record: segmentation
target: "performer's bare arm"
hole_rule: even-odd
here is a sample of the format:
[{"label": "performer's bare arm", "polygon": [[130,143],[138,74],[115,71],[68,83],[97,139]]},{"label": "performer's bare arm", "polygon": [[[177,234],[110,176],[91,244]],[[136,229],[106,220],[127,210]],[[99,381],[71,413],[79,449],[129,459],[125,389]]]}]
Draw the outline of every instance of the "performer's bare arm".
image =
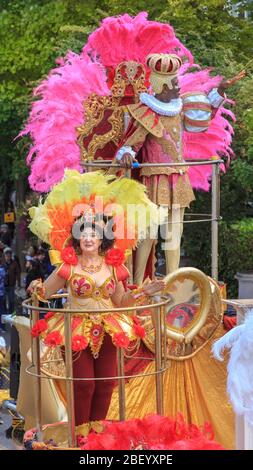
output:
[{"label": "performer's bare arm", "polygon": [[[121,281],[116,284],[116,290],[112,297],[112,300],[115,305],[119,307],[124,307],[133,306],[136,302],[136,294],[131,291],[126,292]],[[165,285],[164,281],[160,280],[154,280],[144,284],[140,289],[140,293],[149,297],[156,294],[164,289]]]},{"label": "performer's bare arm", "polygon": [[65,288],[64,287],[66,283],[65,279],[64,279],[57,274],[57,270],[56,270],[51,273],[51,274],[44,282],[36,280],[31,282],[27,290],[28,293],[33,293],[36,288],[37,291],[39,287],[41,290],[41,295],[44,299],[48,299],[49,298],[59,290],[63,288]]},{"label": "performer's bare arm", "polygon": [[242,71],[232,78],[227,80],[225,79],[221,82],[217,90],[220,95],[223,96],[226,89],[232,86],[246,76],[246,72],[247,71],[243,70]]},{"label": "performer's bare arm", "polygon": [[131,292],[126,292],[122,283],[123,282],[117,282],[116,285],[115,293],[112,296],[112,300],[116,307],[120,307],[133,306],[135,302],[135,300],[131,294],[130,296]]}]

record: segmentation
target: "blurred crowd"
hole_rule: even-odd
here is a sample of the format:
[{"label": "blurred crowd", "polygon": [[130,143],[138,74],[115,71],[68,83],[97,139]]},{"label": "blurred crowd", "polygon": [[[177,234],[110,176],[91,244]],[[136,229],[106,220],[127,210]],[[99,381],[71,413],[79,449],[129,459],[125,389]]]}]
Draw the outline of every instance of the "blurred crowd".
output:
[{"label": "blurred crowd", "polygon": [[15,251],[13,240],[14,232],[13,233],[7,224],[2,224],[0,227],[0,331],[5,329],[5,325],[2,320],[3,315],[13,314],[15,311],[16,299],[18,291],[22,289],[24,298],[29,295],[26,292],[27,288],[32,281],[39,278],[44,280],[52,273],[53,268],[50,262],[47,245],[42,242],[36,246],[31,244],[23,255],[21,262]]},{"label": "blurred crowd", "polygon": [[[23,308],[22,304],[24,300],[30,296],[27,289],[31,282],[36,279],[41,279],[44,281],[51,273],[54,269],[50,262],[48,248],[48,246],[31,235],[28,228],[30,220],[28,210],[33,204],[33,197],[28,193],[22,212],[16,218],[15,204],[11,202],[2,205],[2,211],[0,211],[0,231],[0,394],[9,393],[5,396],[11,398],[4,401],[6,409],[10,410],[13,417],[13,425],[5,431],[7,438],[12,436],[13,429],[16,429],[15,420],[21,418],[14,412],[19,388],[21,358],[20,351],[20,343],[19,334],[15,324],[14,316],[27,316],[27,310]],[[0,415],[0,425],[4,423]],[[55,306],[62,306],[55,303]],[[41,316],[45,315],[40,312]]]}]

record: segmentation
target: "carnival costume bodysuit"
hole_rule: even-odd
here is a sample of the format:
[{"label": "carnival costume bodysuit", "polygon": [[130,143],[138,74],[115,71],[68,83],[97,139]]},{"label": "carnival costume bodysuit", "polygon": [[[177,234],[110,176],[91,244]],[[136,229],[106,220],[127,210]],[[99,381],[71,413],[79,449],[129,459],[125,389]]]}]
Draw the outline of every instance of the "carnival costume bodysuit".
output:
[{"label": "carnival costume bodysuit", "polygon": [[[115,308],[111,298],[115,291],[116,286],[116,282],[125,281],[129,275],[127,268],[123,265],[113,268],[109,266],[111,273],[99,286],[94,278],[75,266],[71,266],[64,262],[57,270],[57,274],[61,277],[65,279],[69,296],[68,304],[67,305],[70,309],[83,310],[87,309],[90,313],[72,314],[72,349],[77,351],[80,340],[80,346],[90,347],[93,357],[98,358],[100,349],[106,333],[110,335],[115,346],[120,346],[120,341],[126,345],[137,337],[134,331],[134,320],[129,316],[124,313],[113,312],[111,313],[106,311]],[[54,332],[58,332],[62,346],[64,343],[64,319],[63,315],[55,314],[48,321],[48,334],[44,340],[48,344],[48,335]],[[105,309],[105,313],[92,313],[93,309]]]},{"label": "carnival costume bodysuit", "polygon": [[[58,265],[56,274],[65,280],[68,292],[67,308],[74,310],[71,316],[75,413],[76,426],[93,421],[105,419],[109,406],[114,385],[113,379],[116,375],[116,347],[127,348],[131,342],[143,337],[145,333],[136,316],[125,313],[107,311],[115,308],[112,299],[117,283],[122,283],[125,288],[129,272],[123,263],[128,250],[137,244],[139,234],[157,225],[159,212],[157,206],[150,201],[146,195],[144,186],[127,178],[117,179],[94,172],[84,174],[71,170],[66,170],[64,179],[54,187],[47,197],[44,203],[40,202],[38,206],[30,209],[31,221],[30,228],[37,236],[51,246],[50,254],[52,263]],[[96,214],[96,197],[99,197],[99,213],[105,215],[109,213],[114,223],[114,245],[102,258],[100,273],[104,270],[104,278],[98,283],[93,275],[79,267],[78,258],[71,241],[74,236],[73,228],[78,218],[87,216],[87,209],[93,220]],[[32,336],[40,336],[47,347],[60,347],[65,357],[64,314],[48,312],[43,319],[36,322],[32,329]],[[136,219],[135,203],[142,204],[143,216],[141,220]],[[102,309],[101,313],[91,312],[93,310]],[[127,210],[130,203],[132,209],[129,214]],[[117,231],[118,226],[123,227],[123,231]],[[102,379],[109,377],[113,378],[110,380]],[[84,378],[91,380],[77,380]]]}]

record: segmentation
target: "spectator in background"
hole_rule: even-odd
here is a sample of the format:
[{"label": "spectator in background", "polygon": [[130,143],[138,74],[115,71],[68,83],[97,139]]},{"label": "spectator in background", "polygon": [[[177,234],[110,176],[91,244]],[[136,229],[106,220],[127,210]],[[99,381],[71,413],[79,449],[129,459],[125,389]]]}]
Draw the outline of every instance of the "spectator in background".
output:
[{"label": "spectator in background", "polygon": [[45,251],[45,258],[47,265],[47,276],[48,276],[52,273],[55,268],[56,267],[51,264],[49,253],[50,247],[44,242],[41,243],[41,249],[42,247]]},{"label": "spectator in background", "polygon": [[4,246],[5,245],[10,246],[12,240],[10,231],[7,224],[2,224],[0,228],[0,240]]},{"label": "spectator in background", "polygon": [[47,266],[46,255],[46,251],[42,248],[40,247],[38,250],[37,255],[36,253],[36,258],[40,266],[41,272],[42,270],[45,279],[47,276]]},{"label": "spectator in background", "polygon": [[54,268],[51,264],[48,252],[48,250],[44,248],[41,245],[41,248],[40,246],[36,255],[36,259],[38,259],[42,271],[45,279],[50,275]]},{"label": "spectator in background", "polygon": [[33,280],[40,279],[44,280],[44,275],[39,262],[37,259],[35,259],[29,255],[26,255],[26,271],[27,273],[25,281],[25,289],[27,289],[29,285]]},{"label": "spectator in background", "polygon": [[6,312],[5,307],[5,292],[6,274],[6,270],[4,262],[4,257],[2,249],[0,252],[0,331],[3,330],[5,330],[5,326],[3,322],[2,324],[2,314],[3,316]]},{"label": "spectator in background", "polygon": [[30,257],[35,258],[37,254],[38,250],[38,248],[34,245],[30,245],[27,251],[27,255],[32,256]]},{"label": "spectator in background", "polygon": [[14,307],[15,289],[16,285],[21,288],[21,273],[19,265],[16,260],[12,256],[12,249],[8,247],[4,249],[5,263],[6,271],[7,271],[5,288],[6,294],[6,299],[8,307],[7,308],[7,314],[12,314],[14,311]]}]

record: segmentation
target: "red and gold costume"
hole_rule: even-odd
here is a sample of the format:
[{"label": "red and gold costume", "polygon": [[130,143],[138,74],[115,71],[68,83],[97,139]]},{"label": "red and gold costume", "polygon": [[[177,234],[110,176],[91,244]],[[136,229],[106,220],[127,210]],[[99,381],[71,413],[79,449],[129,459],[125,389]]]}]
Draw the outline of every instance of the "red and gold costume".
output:
[{"label": "red and gold costume", "polygon": [[[57,270],[57,274],[65,280],[68,292],[68,300],[66,308],[76,309],[77,313],[72,315],[72,350],[81,350],[89,347],[94,358],[97,359],[106,333],[110,335],[115,346],[120,346],[120,341],[126,345],[131,341],[138,338],[135,332],[136,319],[123,313],[117,312],[109,313],[106,311],[115,308],[111,297],[115,293],[116,283],[126,281],[129,276],[127,268],[123,265],[114,268],[110,265],[111,275],[99,286],[94,279],[94,278],[74,266],[64,263]],[[64,346],[64,315],[54,314],[47,320],[48,328],[44,333],[46,343],[50,342],[50,334],[58,331],[59,345]],[[82,313],[78,314],[78,310],[85,310],[89,311],[93,309],[105,309],[105,313]]]},{"label": "red and gold costume", "polygon": [[[75,421],[77,426],[87,423],[105,418],[108,410],[114,385],[113,379],[116,375],[116,347],[127,348],[130,343],[137,340],[146,334],[135,315],[125,312],[109,312],[116,307],[112,299],[118,284],[122,283],[126,290],[129,273],[124,264],[125,256],[128,249],[137,243],[140,228],[144,230],[157,223],[158,209],[146,196],[145,187],[130,179],[117,180],[113,177],[94,172],[83,174],[68,169],[62,182],[58,183],[49,194],[44,203],[29,210],[32,220],[30,229],[43,240],[51,245],[51,258],[59,264],[55,274],[65,281],[68,293],[67,308],[77,312],[71,314],[73,365],[73,375],[75,379],[84,377],[91,380],[74,380]],[[99,266],[99,272],[104,271],[104,279],[98,283],[92,270],[88,275],[86,270],[81,266],[71,241],[74,236],[75,221],[84,220],[90,215],[92,221],[96,221],[97,209],[105,215],[110,213],[114,223],[114,247],[106,251]],[[64,316],[60,313],[48,312],[44,319],[39,320],[33,325],[32,335],[41,337],[45,345],[51,348],[60,346],[64,358],[65,348]],[[134,203],[142,204],[147,216],[139,222],[136,217]],[[43,286],[37,287],[38,298],[43,301]],[[77,432],[85,432],[84,428],[78,428]],[[103,380],[103,377],[111,377],[111,380]],[[126,210],[131,203],[131,212]],[[92,312],[93,308],[102,312]],[[99,223],[94,222],[95,226],[99,228]],[[103,220],[100,228],[105,226]]]},{"label": "red and gold costume", "polygon": [[[163,236],[169,246],[165,249],[166,267],[167,273],[172,272],[179,267],[180,255],[180,244],[183,228],[184,211],[195,198],[188,174],[188,168],[184,158],[184,151],[183,130],[196,134],[207,130],[212,117],[225,99],[214,88],[208,95],[200,91],[185,93],[180,96],[162,101],[156,97],[161,95],[164,84],[171,90],[176,85],[171,82],[177,79],[177,73],[182,63],[181,59],[174,54],[150,54],[147,58],[147,64],[151,71],[150,82],[154,95],[143,92],[140,96],[140,102],[136,104],[131,104],[127,106],[131,119],[128,129],[122,139],[121,145],[116,155],[116,159],[120,161],[124,154],[138,155],[138,162],[149,165],[141,168],[139,175],[142,182],[147,188],[150,199],[155,203],[168,208],[168,221],[166,225],[166,232]],[[149,257],[154,258],[152,251],[155,242],[151,238],[145,240],[140,246],[137,251],[134,280],[137,285],[142,283]],[[153,271],[155,262],[151,260]],[[178,212],[176,216],[175,207]],[[155,166],[160,164],[165,166]]]},{"label": "red and gold costume", "polygon": [[[76,309],[77,313],[72,315],[71,323],[72,329],[73,373],[74,378],[83,377],[90,378],[90,381],[74,381],[74,396],[76,425],[81,427],[77,429],[77,433],[86,433],[86,427],[83,423],[97,421],[105,418],[110,404],[111,397],[115,384],[115,380],[92,380],[93,377],[113,377],[117,376],[116,357],[116,347],[127,347],[130,342],[138,339],[136,327],[138,321],[136,317],[116,312],[111,313],[106,311],[116,307],[111,298],[115,291],[116,282],[125,282],[128,277],[128,271],[123,264],[114,269],[111,265],[111,274],[101,285],[97,285],[93,277],[64,262],[57,270],[57,274],[65,280],[69,296],[68,297],[67,308]],[[60,314],[49,314],[47,320],[47,328],[42,334],[45,344],[49,346],[60,346],[64,348],[64,316]],[[78,313],[78,309],[83,311],[87,308],[88,310],[97,309],[105,309],[105,313]]]}]

